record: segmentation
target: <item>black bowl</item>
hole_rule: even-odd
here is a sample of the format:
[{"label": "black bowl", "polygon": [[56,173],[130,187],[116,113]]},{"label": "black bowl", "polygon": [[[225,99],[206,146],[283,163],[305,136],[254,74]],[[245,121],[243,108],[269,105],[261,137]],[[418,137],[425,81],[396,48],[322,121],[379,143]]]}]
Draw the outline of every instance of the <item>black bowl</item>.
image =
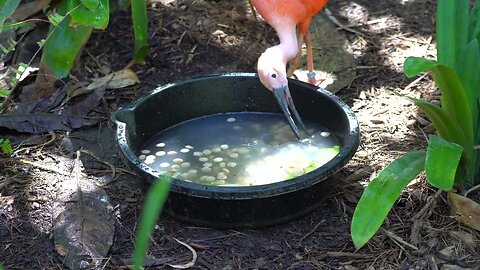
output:
[{"label": "black bowl", "polygon": [[[299,112],[302,117],[318,123],[326,127],[339,139],[341,146],[339,154],[330,161],[314,171],[293,179],[265,185],[238,187],[206,186],[172,178],[170,193],[163,211],[174,217],[197,225],[221,228],[260,227],[286,222],[310,212],[330,195],[336,184],[334,174],[348,162],[354,154],[359,144],[359,126],[354,114],[348,106],[329,92],[309,84],[294,80],[290,80],[289,84],[293,99]],[[271,112],[282,113],[272,93],[263,87],[255,74],[234,73],[200,78],[169,84],[159,87],[137,101],[129,107],[115,112],[110,120],[117,126],[116,139],[121,151],[131,166],[144,178],[149,181],[156,181],[160,173],[144,164],[134,153],[138,153],[144,143],[160,132],[174,125],[190,119],[208,115],[230,112]]]}]

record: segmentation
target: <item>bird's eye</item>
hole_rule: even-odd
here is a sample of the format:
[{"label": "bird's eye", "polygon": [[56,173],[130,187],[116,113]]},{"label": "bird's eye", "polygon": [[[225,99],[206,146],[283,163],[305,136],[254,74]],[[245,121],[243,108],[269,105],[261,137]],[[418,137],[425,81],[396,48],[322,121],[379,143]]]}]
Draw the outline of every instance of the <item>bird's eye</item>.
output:
[{"label": "bird's eye", "polygon": [[278,76],[274,73],[272,74],[271,75],[272,78],[276,78]]}]

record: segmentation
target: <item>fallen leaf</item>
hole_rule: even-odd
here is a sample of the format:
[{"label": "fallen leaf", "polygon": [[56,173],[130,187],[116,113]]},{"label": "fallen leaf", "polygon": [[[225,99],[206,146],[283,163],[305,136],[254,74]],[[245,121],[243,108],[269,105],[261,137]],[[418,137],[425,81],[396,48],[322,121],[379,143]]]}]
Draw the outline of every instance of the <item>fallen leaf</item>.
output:
[{"label": "fallen leaf", "polygon": [[448,194],[448,200],[451,207],[451,214],[455,217],[457,221],[474,229],[480,231],[480,205],[474,201],[466,197],[450,192]]},{"label": "fallen leaf", "polygon": [[77,157],[74,162],[72,175],[64,180],[53,209],[53,233],[55,244],[55,248],[59,255],[63,257],[63,262],[69,269],[100,269],[102,264],[102,258],[106,257],[113,242],[115,223],[114,213],[111,211],[112,207],[104,190],[96,185],[93,181],[89,180],[82,171],[83,166],[80,157],[80,152],[77,150]]},{"label": "fallen leaf", "polygon": [[122,88],[136,84],[140,82],[136,74],[130,69],[125,69],[118,71],[114,72],[108,75],[97,79],[93,79],[93,81],[86,89],[92,89],[99,88],[103,86],[107,89],[117,89]]},{"label": "fallen leaf", "polygon": [[35,133],[36,134],[55,130],[70,131],[85,126],[89,126],[98,123],[97,119],[85,117],[68,115],[48,114],[36,114],[14,115],[8,115],[4,114],[0,116],[0,127],[3,127],[21,132]]},{"label": "fallen leaf", "polygon": [[37,1],[33,1],[25,3],[24,3],[17,7],[17,8],[11,17],[16,21],[22,21],[43,10],[51,1],[52,0],[35,0]]}]

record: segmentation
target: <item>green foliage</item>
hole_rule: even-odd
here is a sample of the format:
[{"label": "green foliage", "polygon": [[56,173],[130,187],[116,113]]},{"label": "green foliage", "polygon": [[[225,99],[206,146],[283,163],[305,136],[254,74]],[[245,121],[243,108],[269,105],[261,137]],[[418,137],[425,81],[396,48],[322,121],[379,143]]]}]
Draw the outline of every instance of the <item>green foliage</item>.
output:
[{"label": "green foliage", "polygon": [[4,21],[5,23],[6,18],[8,18],[15,10],[19,4],[20,2],[20,0],[3,0],[1,1],[0,2],[0,27],[0,32],[2,32]]},{"label": "green foliage", "polygon": [[[378,184],[376,179],[369,184],[358,204],[352,222],[351,232],[354,243],[357,248],[362,247],[374,234],[378,229],[403,189],[418,173],[425,169],[427,180],[430,184],[441,189],[450,190],[455,183],[462,185],[473,185],[478,179],[480,165],[480,153],[474,151],[474,146],[480,144],[479,108],[480,104],[480,51],[479,47],[480,13],[480,0],[475,1],[474,8],[470,10],[470,0],[437,0],[437,61],[413,57],[407,58],[404,64],[404,72],[409,78],[426,71],[431,73],[441,93],[441,107],[421,99],[409,99],[414,103],[429,117],[441,137],[430,136],[426,155],[418,157],[415,164],[425,163],[424,169],[419,165],[414,172],[410,169],[413,163],[399,163],[400,160],[413,159],[410,154],[419,152],[408,153],[388,166],[381,172],[379,177],[384,176],[382,184]],[[410,170],[411,174],[406,174],[403,170]],[[391,192],[392,186],[396,188],[395,193]],[[403,181],[398,181],[400,176]]]},{"label": "green foliage", "polygon": [[135,43],[134,54],[134,59],[135,63],[143,62],[148,53],[148,47],[147,43],[148,33],[148,18],[146,4],[146,0],[131,0],[132,17],[134,28]]},{"label": "green foliage", "polygon": [[163,176],[153,183],[146,196],[144,206],[141,215],[136,235],[135,248],[133,255],[134,269],[140,269],[144,262],[148,249],[150,241],[150,236],[154,229],[154,227],[163,207],[168,195],[170,183],[170,177]]},{"label": "green foliage", "polygon": [[375,233],[379,228],[396,200],[403,190],[414,177],[424,170],[426,153],[423,151],[417,151],[408,153],[393,162],[380,172],[376,178],[372,180],[364,192],[357,206],[353,216],[351,228],[352,239],[356,248],[362,247]]},{"label": "green foliage", "polygon": [[9,139],[1,139],[0,137],[0,154],[12,155],[11,154],[13,153],[13,149],[12,147]]},{"label": "green foliage", "polygon": [[76,0],[67,0],[68,4],[68,8],[71,12],[71,17],[70,26],[79,25],[90,27],[97,29],[104,29],[108,26],[110,9],[109,8],[109,0],[82,0],[84,1]]}]

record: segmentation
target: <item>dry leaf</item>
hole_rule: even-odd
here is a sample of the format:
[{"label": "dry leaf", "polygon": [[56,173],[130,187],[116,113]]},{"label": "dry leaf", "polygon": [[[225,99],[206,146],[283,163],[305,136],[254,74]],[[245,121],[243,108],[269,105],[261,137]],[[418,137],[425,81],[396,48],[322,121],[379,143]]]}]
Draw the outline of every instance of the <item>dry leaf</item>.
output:
[{"label": "dry leaf", "polygon": [[474,201],[466,197],[450,192],[448,194],[448,200],[451,207],[451,214],[455,217],[457,221],[474,229],[480,231],[480,205]]},{"label": "dry leaf", "polygon": [[35,1],[28,2],[26,3],[22,3],[15,11],[12,15],[12,18],[16,21],[22,21],[41,11],[46,7],[47,7],[51,0],[37,0]]},{"label": "dry leaf", "polygon": [[77,151],[77,156],[71,178],[66,178],[62,185],[61,190],[54,205],[53,214],[54,212],[53,232],[56,250],[59,255],[63,257],[63,262],[69,269],[100,269],[102,265],[102,258],[106,257],[113,242],[114,232],[115,227],[113,209],[104,190],[97,186],[82,173],[82,164],[79,158],[81,152]]},{"label": "dry leaf", "polygon": [[106,89],[115,89],[122,88],[136,84],[140,82],[136,74],[130,69],[126,69],[117,71],[106,76],[98,79],[93,79],[93,81],[86,89],[94,89],[102,87],[106,87]]}]

